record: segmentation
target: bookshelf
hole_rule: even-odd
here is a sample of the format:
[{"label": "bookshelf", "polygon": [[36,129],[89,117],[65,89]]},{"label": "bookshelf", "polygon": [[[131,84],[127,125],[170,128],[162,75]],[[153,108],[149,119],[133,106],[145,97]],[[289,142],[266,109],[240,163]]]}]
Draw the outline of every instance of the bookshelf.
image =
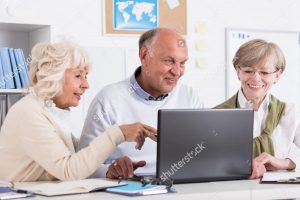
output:
[{"label": "bookshelf", "polygon": [[36,43],[46,41],[50,41],[51,33],[51,25],[26,24],[4,23],[0,23],[0,46],[3,47],[22,48],[24,51],[25,56],[28,57],[29,53],[32,48]]},{"label": "bookshelf", "polygon": [[[51,35],[51,26],[46,24],[30,24],[12,23],[0,22],[0,47],[4,47],[19,48],[23,49],[25,57],[27,59],[33,46],[39,42],[50,41]],[[29,92],[29,89],[26,88],[22,89],[0,89],[0,128],[8,110],[16,101]]]},{"label": "bookshelf", "polygon": [[29,92],[29,89],[25,88],[27,89],[23,88],[25,89],[0,89],[0,94],[12,94],[21,93],[25,94]]}]

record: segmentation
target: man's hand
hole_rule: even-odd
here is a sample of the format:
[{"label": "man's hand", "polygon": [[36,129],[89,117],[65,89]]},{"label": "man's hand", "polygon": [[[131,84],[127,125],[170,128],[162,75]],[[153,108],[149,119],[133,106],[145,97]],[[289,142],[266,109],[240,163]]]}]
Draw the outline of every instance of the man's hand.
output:
[{"label": "man's hand", "polygon": [[146,162],[145,161],[133,162],[132,162],[130,158],[126,156],[123,156],[114,161],[109,167],[106,176],[107,178],[116,179],[121,177],[122,178],[128,178],[133,177],[133,171],[140,167],[141,167],[145,166]]},{"label": "man's hand", "polygon": [[140,123],[133,123],[135,124],[131,124],[121,125],[119,126],[121,130],[124,135],[126,141],[133,141],[137,143],[135,147],[135,148],[140,150],[142,147],[145,141],[145,137],[148,137],[155,141],[156,141],[156,129],[153,128],[147,125]]}]

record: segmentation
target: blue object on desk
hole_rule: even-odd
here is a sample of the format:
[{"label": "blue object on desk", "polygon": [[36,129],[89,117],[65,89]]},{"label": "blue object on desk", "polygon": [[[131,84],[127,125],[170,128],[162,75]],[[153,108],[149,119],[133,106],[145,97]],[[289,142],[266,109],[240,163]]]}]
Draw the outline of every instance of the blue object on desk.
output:
[{"label": "blue object on desk", "polygon": [[12,188],[6,187],[0,187],[0,200],[13,199],[19,198],[23,198],[33,196],[33,194],[29,192],[22,190],[16,190]]},{"label": "blue object on desk", "polygon": [[114,187],[106,189],[107,192],[115,193],[119,194],[130,195],[130,196],[135,195],[145,195],[160,194],[167,193],[171,191],[171,189],[169,186],[161,185],[144,184],[140,183],[128,183],[127,185]]}]

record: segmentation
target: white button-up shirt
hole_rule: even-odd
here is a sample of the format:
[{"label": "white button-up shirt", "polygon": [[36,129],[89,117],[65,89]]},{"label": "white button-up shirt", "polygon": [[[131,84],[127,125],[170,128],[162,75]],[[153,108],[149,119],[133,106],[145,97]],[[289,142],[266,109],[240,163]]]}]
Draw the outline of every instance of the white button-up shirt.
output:
[{"label": "white button-up shirt", "polygon": [[[281,119],[279,123],[275,129],[272,134],[272,138],[274,147],[275,157],[280,158],[288,158],[292,160],[300,170],[300,114],[298,109],[295,104],[290,104],[286,103],[284,114]],[[265,127],[265,123],[268,112],[269,99],[270,95],[268,93],[259,108],[258,111],[254,111],[254,122],[253,137],[260,136],[262,131]],[[241,108],[249,108],[249,103],[245,97],[241,90],[239,90],[238,97],[239,104]]]}]

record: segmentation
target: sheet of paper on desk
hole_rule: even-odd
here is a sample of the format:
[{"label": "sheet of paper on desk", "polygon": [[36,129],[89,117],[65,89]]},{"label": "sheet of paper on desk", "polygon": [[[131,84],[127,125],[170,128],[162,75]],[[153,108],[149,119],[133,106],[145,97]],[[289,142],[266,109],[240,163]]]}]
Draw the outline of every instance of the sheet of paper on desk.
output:
[{"label": "sheet of paper on desk", "polygon": [[24,190],[29,191],[33,193],[42,195],[47,196],[52,196],[70,194],[88,193],[89,192],[108,188],[122,185],[126,185],[126,183],[119,183],[115,180],[103,179],[98,178],[100,179],[87,179],[74,181],[46,182],[39,182],[19,183],[15,183],[15,188]]},{"label": "sheet of paper on desk", "polygon": [[290,171],[270,171],[272,172],[268,172],[264,173],[263,178],[262,176],[261,182],[265,183],[270,182],[276,182],[281,183],[279,182],[288,183],[290,182],[293,183],[299,182],[300,184],[300,172]]}]

